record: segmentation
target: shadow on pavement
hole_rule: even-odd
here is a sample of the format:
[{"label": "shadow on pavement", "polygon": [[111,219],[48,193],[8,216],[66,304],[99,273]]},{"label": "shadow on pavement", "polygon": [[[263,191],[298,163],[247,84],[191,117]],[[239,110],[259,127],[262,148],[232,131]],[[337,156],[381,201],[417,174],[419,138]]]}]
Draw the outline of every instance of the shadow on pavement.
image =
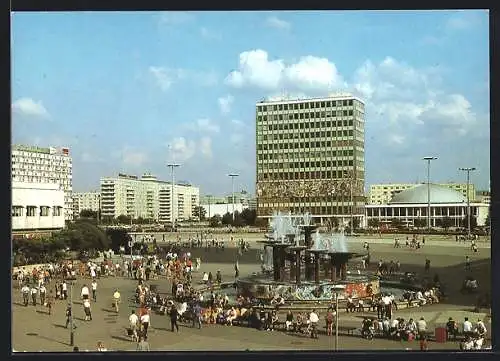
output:
[{"label": "shadow on pavement", "polygon": [[61,345],[70,346],[69,343],[60,341],[52,338],[37,334],[38,333],[27,333],[26,335],[30,336],[34,336],[42,339],[45,340],[61,344]]},{"label": "shadow on pavement", "polygon": [[119,316],[118,315],[118,314],[114,309],[102,308],[101,307],[101,311],[109,313],[108,314],[108,316],[113,315]]},{"label": "shadow on pavement", "polygon": [[132,344],[132,343],[136,343],[133,341],[132,341],[130,337],[124,336],[111,336],[111,338],[116,340],[128,342]]}]

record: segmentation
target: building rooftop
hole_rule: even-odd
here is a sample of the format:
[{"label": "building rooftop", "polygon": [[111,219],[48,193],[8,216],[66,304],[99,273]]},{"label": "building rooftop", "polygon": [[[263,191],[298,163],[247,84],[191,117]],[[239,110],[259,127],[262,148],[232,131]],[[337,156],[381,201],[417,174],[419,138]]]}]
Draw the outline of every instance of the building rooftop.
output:
[{"label": "building rooftop", "polygon": [[257,105],[287,103],[298,103],[306,101],[326,101],[334,99],[334,100],[355,99],[359,101],[364,104],[365,102],[360,98],[349,93],[345,93],[341,92],[342,93],[333,93],[323,97],[294,97],[286,95],[279,96],[270,98],[265,98],[261,101],[256,104]]},{"label": "building rooftop", "polygon": [[[399,193],[394,195],[389,204],[424,204],[428,202],[428,193],[427,184],[421,184],[409,189],[402,191]],[[461,203],[466,202],[466,197],[461,193],[447,187],[430,183],[430,203],[434,204],[445,203]]]}]

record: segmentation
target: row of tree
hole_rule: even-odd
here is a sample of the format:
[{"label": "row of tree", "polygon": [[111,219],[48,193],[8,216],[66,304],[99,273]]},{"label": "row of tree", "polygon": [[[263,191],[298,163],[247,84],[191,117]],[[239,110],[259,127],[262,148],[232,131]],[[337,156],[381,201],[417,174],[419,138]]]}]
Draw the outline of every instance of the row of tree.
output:
[{"label": "row of tree", "polygon": [[[206,211],[204,207],[199,206],[194,209],[193,216],[201,221],[208,221],[211,227],[225,226],[230,225],[235,227],[250,226],[258,225],[256,214],[257,211],[246,208],[241,212],[235,211],[234,220],[232,214],[228,212],[222,216],[218,215],[214,215],[209,220],[206,216]],[[122,224],[127,224],[142,225],[155,223],[154,220],[141,217],[134,219],[126,215],[121,215],[115,218],[111,217],[101,217],[100,223],[105,225]],[[97,221],[99,215],[97,211],[87,210],[82,210],[80,213],[80,219],[91,220]]]},{"label": "row of tree", "polygon": [[47,237],[43,238],[23,238],[13,239],[13,248],[14,264],[33,264],[59,260],[66,257],[71,258],[77,255],[87,255],[94,254],[98,251],[102,251],[112,249],[117,253],[122,246],[129,252],[128,242],[133,240],[125,229],[108,229],[105,231],[93,223],[85,220],[80,220],[69,224],[66,228]]}]

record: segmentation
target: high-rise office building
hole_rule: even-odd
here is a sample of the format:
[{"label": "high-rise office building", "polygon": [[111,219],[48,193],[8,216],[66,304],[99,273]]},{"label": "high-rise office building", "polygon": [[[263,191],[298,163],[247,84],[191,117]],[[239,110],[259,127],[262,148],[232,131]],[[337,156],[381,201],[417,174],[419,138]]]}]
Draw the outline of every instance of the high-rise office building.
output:
[{"label": "high-rise office building", "polygon": [[99,212],[100,208],[100,192],[73,192],[73,210],[74,208],[73,214],[77,218],[82,210],[88,210],[96,212]]},{"label": "high-rise office building", "polygon": [[323,98],[273,101],[263,101],[256,104],[256,164],[257,213],[259,217],[269,217],[275,211],[283,211],[298,215],[307,211],[322,222],[334,217],[345,224],[352,218],[360,220],[363,216],[365,199],[364,194],[365,174],[364,159],[364,121],[365,113],[363,101],[351,95],[342,95]]},{"label": "high-rise office building", "polygon": [[65,147],[60,148],[19,145],[13,145],[11,155],[11,176],[12,182],[52,184],[58,184],[60,189],[64,191],[64,220],[73,220],[72,174],[72,159],[69,153],[69,148]]},{"label": "high-rise office building", "polygon": [[199,188],[188,184],[181,184],[177,183],[174,185],[173,210],[172,215],[172,187],[171,183],[158,180],[154,175],[149,174],[145,174],[140,178],[133,175],[120,174],[116,177],[105,177],[100,179],[101,211],[101,218],[110,217],[115,218],[121,215],[129,216],[135,219],[140,217],[161,222],[168,222],[184,220],[188,220],[194,217],[195,209],[199,204]]}]

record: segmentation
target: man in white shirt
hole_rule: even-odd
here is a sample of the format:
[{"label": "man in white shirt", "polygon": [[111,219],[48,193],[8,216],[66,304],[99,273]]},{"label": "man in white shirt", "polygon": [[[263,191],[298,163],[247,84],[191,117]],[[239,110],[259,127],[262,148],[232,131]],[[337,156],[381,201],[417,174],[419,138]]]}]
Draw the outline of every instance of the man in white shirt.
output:
[{"label": "man in white shirt", "polygon": [[399,321],[398,319],[394,319],[392,320],[391,321],[390,326],[390,330],[393,331],[397,329],[399,325]]},{"label": "man in white shirt", "polygon": [[120,312],[119,311],[119,305],[121,302],[121,296],[119,291],[117,290],[115,290],[113,294],[113,301],[116,313]]},{"label": "man in white shirt", "polygon": [[487,331],[486,327],[484,323],[480,318],[476,324],[476,325],[475,329],[478,334],[483,337],[486,333]]},{"label": "man in white shirt", "polygon": [[427,325],[425,320],[424,317],[422,317],[417,321],[416,325],[418,334],[419,334],[420,339],[422,339],[424,337],[427,330]]},{"label": "man in white shirt", "polygon": [[24,306],[27,307],[29,303],[29,301],[30,287],[28,285],[24,285],[21,290],[23,297]]},{"label": "man in white shirt", "polygon": [[37,301],[37,297],[38,291],[36,287],[34,286],[32,287],[30,293],[31,291],[32,302],[33,306],[36,306],[37,302],[35,301]]},{"label": "man in white shirt", "polygon": [[146,337],[147,337],[147,334],[150,323],[150,316],[148,311],[141,316],[140,320],[142,327],[143,332],[142,335]]},{"label": "man in white shirt", "polygon": [[130,335],[132,339],[137,341],[138,339],[137,326],[139,319],[134,310],[132,310],[131,314],[129,317],[129,325],[130,331],[131,329]]},{"label": "man in white shirt", "polygon": [[463,324],[463,333],[465,336],[470,335],[471,335],[473,330],[473,326],[471,322],[469,321],[468,317],[465,317]]},{"label": "man in white shirt", "polygon": [[66,281],[63,281],[62,286],[62,296],[64,300],[66,300],[68,296],[67,284]]},{"label": "man in white shirt", "polygon": [[319,321],[319,317],[315,310],[313,309],[311,313],[309,315],[309,322],[314,325],[318,325],[317,324]]},{"label": "man in white shirt", "polygon": [[40,302],[42,306],[45,306],[46,302],[45,303],[46,297],[46,287],[42,284],[39,289]]},{"label": "man in white shirt", "polygon": [[95,279],[93,279],[91,284],[92,292],[92,297],[94,302],[96,302],[96,295],[97,287],[97,283]]},{"label": "man in white shirt", "polygon": [[83,304],[85,315],[85,321],[91,321],[92,319],[91,310],[91,306],[90,301],[87,297],[85,300],[84,298]]},{"label": "man in white shirt", "polygon": [[87,285],[84,285],[81,290],[81,297],[83,300],[87,300],[89,299],[89,295],[90,293],[89,289]]}]

